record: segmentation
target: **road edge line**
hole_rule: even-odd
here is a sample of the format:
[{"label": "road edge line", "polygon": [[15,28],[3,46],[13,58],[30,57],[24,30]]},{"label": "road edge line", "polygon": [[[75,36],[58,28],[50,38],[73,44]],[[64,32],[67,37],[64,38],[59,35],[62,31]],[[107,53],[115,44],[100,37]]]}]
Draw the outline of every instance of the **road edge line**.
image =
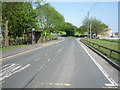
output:
[{"label": "road edge line", "polygon": [[[92,60],[99,69],[108,80],[109,82],[115,86],[119,86],[118,85],[112,78],[109,78],[109,76],[102,67],[99,63],[95,61],[95,60],[84,47],[78,40],[77,38],[78,43],[81,45],[84,50]],[[111,79],[112,79],[112,80],[111,81]]]}]

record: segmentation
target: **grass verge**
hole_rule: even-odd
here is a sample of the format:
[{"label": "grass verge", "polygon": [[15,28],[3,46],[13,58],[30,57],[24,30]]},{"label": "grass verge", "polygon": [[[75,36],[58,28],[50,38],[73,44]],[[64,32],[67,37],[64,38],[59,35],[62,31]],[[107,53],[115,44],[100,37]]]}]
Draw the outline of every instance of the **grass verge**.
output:
[{"label": "grass verge", "polygon": [[[100,47],[96,45],[91,44],[93,43],[89,43],[86,41],[81,39],[80,41],[81,41],[90,46],[96,50],[100,52],[109,58],[114,62],[119,65],[120,65],[120,61],[119,58],[120,60],[119,56],[120,54],[113,52],[112,52],[110,57],[109,53],[110,55],[110,50],[108,50],[104,48]],[[97,39],[87,39],[88,41],[101,45],[115,50],[119,51],[118,48],[118,44],[120,43],[111,42],[109,41],[105,41]]]},{"label": "grass verge", "polygon": [[17,45],[15,46],[10,46],[2,48],[0,48],[0,51],[9,50],[15,48],[24,47],[29,45]]}]

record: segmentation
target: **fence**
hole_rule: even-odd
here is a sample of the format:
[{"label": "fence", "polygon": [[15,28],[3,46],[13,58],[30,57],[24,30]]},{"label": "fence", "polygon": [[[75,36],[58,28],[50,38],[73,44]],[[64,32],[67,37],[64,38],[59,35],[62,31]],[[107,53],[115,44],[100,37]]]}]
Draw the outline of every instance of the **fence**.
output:
[{"label": "fence", "polygon": [[111,52],[107,55],[110,56],[111,56],[112,52],[114,52],[118,54],[120,54],[120,51],[117,51],[107,47],[94,43],[87,40],[82,39],[82,41],[86,41],[86,42],[90,43],[99,47],[101,47],[110,51]]}]

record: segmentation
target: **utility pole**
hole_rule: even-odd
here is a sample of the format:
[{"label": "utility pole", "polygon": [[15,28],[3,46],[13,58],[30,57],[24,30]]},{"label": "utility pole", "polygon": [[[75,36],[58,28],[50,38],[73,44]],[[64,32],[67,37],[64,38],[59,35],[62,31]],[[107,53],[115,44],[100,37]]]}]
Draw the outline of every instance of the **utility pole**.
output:
[{"label": "utility pole", "polygon": [[88,39],[89,37],[89,11],[88,13]]},{"label": "utility pole", "polygon": [[91,34],[92,36],[91,29],[91,20],[90,23],[90,40],[91,38]]},{"label": "utility pole", "polygon": [[91,21],[89,19],[89,10],[88,13],[88,35],[91,40]]}]

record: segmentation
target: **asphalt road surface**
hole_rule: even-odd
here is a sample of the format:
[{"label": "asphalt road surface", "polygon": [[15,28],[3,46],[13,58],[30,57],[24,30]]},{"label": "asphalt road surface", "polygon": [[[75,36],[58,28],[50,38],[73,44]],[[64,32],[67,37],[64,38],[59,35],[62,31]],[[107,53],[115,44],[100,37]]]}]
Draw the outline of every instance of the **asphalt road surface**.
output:
[{"label": "asphalt road surface", "polygon": [[59,43],[55,44],[42,48],[35,50],[22,54],[8,58],[4,59],[2,62],[2,72],[0,75],[3,76],[0,80],[2,80],[2,87],[5,88],[101,88],[105,87],[105,84],[107,84],[111,83],[105,76],[97,66],[90,56],[88,55],[84,49],[78,42],[75,38],[65,38],[65,40]]}]

